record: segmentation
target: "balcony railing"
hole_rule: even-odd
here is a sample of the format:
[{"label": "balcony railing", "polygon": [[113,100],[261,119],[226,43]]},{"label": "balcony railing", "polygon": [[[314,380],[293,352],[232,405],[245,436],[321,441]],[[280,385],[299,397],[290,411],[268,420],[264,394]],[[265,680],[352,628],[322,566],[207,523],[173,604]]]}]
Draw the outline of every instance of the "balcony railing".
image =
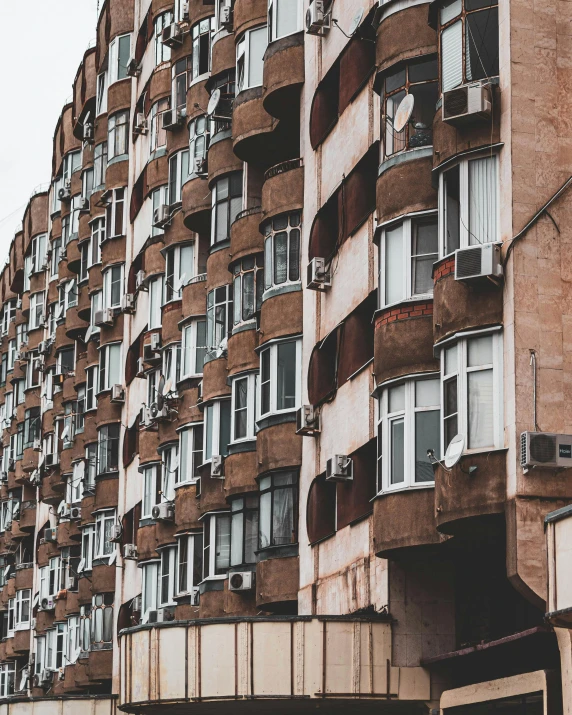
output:
[{"label": "balcony railing", "polygon": [[271,167],[266,171],[264,177],[264,181],[265,181],[278,175],[301,167],[303,166],[303,160],[300,158],[293,159],[287,160]]}]

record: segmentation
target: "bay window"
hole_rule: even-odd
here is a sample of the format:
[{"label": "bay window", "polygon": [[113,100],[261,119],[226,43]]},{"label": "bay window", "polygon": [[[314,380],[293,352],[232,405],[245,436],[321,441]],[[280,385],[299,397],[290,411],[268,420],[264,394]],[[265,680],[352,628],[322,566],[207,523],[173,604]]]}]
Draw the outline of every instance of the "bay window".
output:
[{"label": "bay window", "polygon": [[182,197],[182,187],[189,175],[189,150],[187,149],[178,152],[169,158],[169,206],[181,202]]},{"label": "bay window", "polygon": [[157,481],[157,465],[153,464],[154,465],[146,465],[143,469],[143,488],[142,511],[142,518],[152,518],[152,511],[153,507],[160,503],[161,499]]},{"label": "bay window", "polygon": [[438,258],[438,236],[437,217],[431,214],[410,218],[406,218],[383,227],[380,235],[379,252],[379,289],[380,307],[397,303],[408,299],[433,295],[433,281],[432,274],[433,264]]},{"label": "bay window", "polygon": [[442,453],[444,453],[455,434],[462,434],[465,438],[465,450],[483,450],[503,447],[502,394],[502,336],[499,331],[491,333],[474,334],[444,345],[441,350],[442,416],[442,430],[443,436]]},{"label": "bay window", "polygon": [[0,697],[5,698],[15,693],[16,663],[14,662],[5,662],[0,664]]},{"label": "bay window", "polygon": [[70,239],[78,237],[79,227],[80,205],[82,200],[81,194],[78,193],[72,197],[71,202],[71,209],[70,214],[71,218],[70,231]]},{"label": "bay window", "polygon": [[300,403],[301,347],[301,340],[290,340],[275,343],[260,352],[259,399],[259,413],[261,418],[269,414],[296,410]]},{"label": "bay window", "polygon": [[254,319],[256,313],[260,311],[264,286],[263,268],[264,260],[262,254],[255,257],[247,257],[236,263],[233,268],[234,326]]},{"label": "bay window", "polygon": [[160,377],[160,372],[158,368],[150,371],[146,372],[147,392],[147,405],[151,405],[153,403],[157,401],[157,392],[158,384]]},{"label": "bay window", "polygon": [[65,248],[70,240],[70,214],[62,217],[61,222],[62,239],[62,243],[64,250],[62,253],[61,258],[65,258]]},{"label": "bay window", "polygon": [[194,242],[181,244],[168,249],[165,253],[166,264],[165,281],[165,303],[182,298],[182,288],[189,283],[195,274],[194,262],[195,248]]},{"label": "bay window", "polygon": [[91,223],[91,249],[88,262],[88,267],[101,263],[101,245],[105,238],[105,217],[97,217]]},{"label": "bay window", "polygon": [[7,370],[11,372],[14,368],[16,352],[17,352],[16,347],[16,340],[15,339],[8,341],[8,351]]},{"label": "bay window", "polygon": [[231,421],[231,404],[230,400],[216,400],[206,406],[204,413],[205,417],[204,440],[204,462],[210,462],[213,455],[227,456],[228,452],[228,445],[230,441]]},{"label": "bay window", "polygon": [[62,166],[62,181],[64,185],[70,182],[72,174],[81,169],[82,157],[81,151],[73,151],[68,153],[63,157]]},{"label": "bay window", "polygon": [[96,395],[98,379],[98,366],[93,366],[86,369],[85,405],[85,411],[96,409],[97,405]]},{"label": "bay window", "polygon": [[196,173],[196,161],[199,160],[201,161],[206,159],[209,142],[209,121],[205,115],[192,119],[189,124],[189,139],[190,161],[190,173]]},{"label": "bay window", "polygon": [[230,564],[230,524],[231,518],[229,512],[214,512],[216,513],[206,514],[204,518],[203,543],[203,580],[212,579],[225,578]]},{"label": "bay window", "polygon": [[77,387],[77,399],[75,403],[75,432],[79,433],[84,431],[85,423],[86,390],[85,384],[81,386]]},{"label": "bay window", "polygon": [[94,163],[94,190],[98,190],[105,185],[105,181],[107,162],[107,142],[103,142],[94,146],[94,153],[93,157]]},{"label": "bay window", "polygon": [[247,30],[237,44],[236,49],[236,72],[237,94],[244,90],[262,85],[263,75],[264,54],[268,43],[268,30],[267,25],[249,30]]},{"label": "bay window", "polygon": [[232,173],[217,180],[212,188],[211,246],[230,239],[230,228],[236,217],[242,209],[243,175],[241,171]]},{"label": "bay window", "polygon": [[161,327],[162,321],[162,314],[161,310],[162,306],[163,286],[163,276],[158,276],[149,281],[149,319],[148,328],[149,330]]},{"label": "bay window", "polygon": [[94,558],[98,559],[108,557],[114,554],[115,546],[111,540],[113,527],[116,523],[116,518],[115,509],[99,511],[96,515],[94,554]]},{"label": "bay window", "polygon": [[161,549],[160,554],[161,558],[160,565],[159,585],[158,596],[158,605],[163,607],[170,605],[175,605],[174,596],[176,589],[177,561],[177,546],[170,546],[165,548]]},{"label": "bay window", "polygon": [[266,223],[263,230],[265,235],[264,252],[264,286],[266,290],[276,286],[300,283],[300,241],[301,217],[299,212],[288,214],[283,214]]},{"label": "bay window", "polygon": [[211,66],[211,38],[214,27],[214,18],[210,17],[202,20],[191,28],[192,44],[192,80],[194,81],[199,77],[210,72]]},{"label": "bay window", "polygon": [[292,471],[281,471],[259,478],[259,548],[279,547],[297,543],[297,514],[298,482],[297,473]]},{"label": "bay window", "polygon": [[[149,149],[151,154],[157,150],[166,146],[166,132],[162,127],[162,118],[163,112],[169,109],[169,98],[163,98],[154,103],[151,108],[149,118]],[[185,94],[185,103],[186,101],[186,92]]]},{"label": "bay window", "polygon": [[177,570],[178,571],[177,578],[176,593],[180,596],[192,593],[197,588],[202,579],[203,533],[182,534],[178,539]]},{"label": "bay window", "polygon": [[109,308],[120,308],[121,304],[121,300],[124,292],[123,280],[124,276],[124,264],[116,264],[106,269],[103,273],[103,297],[102,306],[104,309]]},{"label": "bay window", "polygon": [[255,433],[256,382],[258,373],[249,373],[251,374],[237,376],[232,378],[232,396],[231,400],[232,408],[232,425],[231,436],[232,442],[255,439]]},{"label": "bay window", "polygon": [[378,405],[378,492],[385,492],[395,489],[403,489],[430,484],[434,481],[432,464],[427,455],[428,450],[433,450],[435,457],[439,459],[441,441],[440,436],[440,391],[438,377],[424,377],[415,379],[411,378],[385,388],[380,395]]},{"label": "bay window", "polygon": [[181,343],[171,343],[163,349],[162,353],[163,365],[163,374],[165,381],[165,395],[170,394],[171,397],[177,397],[177,384],[180,379]]},{"label": "bay window", "polygon": [[219,357],[219,352],[222,348],[221,344],[231,334],[233,299],[232,285],[227,285],[218,287],[207,294],[207,354],[212,357]]},{"label": "bay window", "polygon": [[195,483],[200,477],[199,467],[203,464],[203,423],[189,425],[181,429],[179,433],[179,467],[175,474],[175,480],[176,484]]},{"label": "bay window", "polygon": [[179,458],[179,445],[177,443],[160,449],[161,463],[161,501],[165,501],[170,502],[174,501],[175,495],[174,486],[178,480]]},{"label": "bay window", "polygon": [[182,111],[186,109],[187,91],[190,85],[192,77],[192,57],[188,56],[178,60],[173,64],[171,72],[172,74],[172,100],[171,104],[173,109]]},{"label": "bay window", "polygon": [[[106,208],[106,231],[105,238],[107,239],[125,235],[125,199],[126,189],[123,187],[110,190],[108,201]],[[99,241],[103,240],[103,236],[101,236]]]},{"label": "bay window", "polygon": [[52,184],[52,201],[51,214],[53,215],[61,211],[61,202],[59,198],[59,191],[63,185],[62,177],[58,175],[54,180]]},{"label": "bay window", "polygon": [[256,552],[258,548],[258,533],[259,529],[258,518],[259,514],[258,507],[258,495],[253,494],[231,500],[231,549],[230,566],[235,567],[256,563]]},{"label": "bay window", "polygon": [[113,636],[113,613],[114,593],[107,593],[103,594],[97,594],[92,597],[92,602],[90,618],[91,622],[91,650],[106,650],[112,648]]},{"label": "bay window", "polygon": [[191,322],[183,327],[182,332],[181,359],[181,379],[202,375],[204,362],[206,351],[206,320],[200,319]]},{"label": "bay window", "polygon": [[[384,157],[388,157],[402,150],[432,145],[432,126],[438,98],[438,64],[436,56],[411,62],[384,77],[381,107]],[[410,119],[402,130],[395,131],[394,122],[398,108],[407,95],[412,95],[414,100],[413,110]]]},{"label": "bay window", "polygon": [[440,175],[439,190],[439,200],[441,235],[441,247],[442,255],[447,255],[458,249],[473,245],[500,241],[498,157],[494,154],[473,159],[463,160]]},{"label": "bay window", "polygon": [[44,264],[46,260],[47,244],[47,234],[41,234],[34,237],[31,241],[30,253],[31,259],[31,264],[30,269],[33,274],[44,269]]},{"label": "bay window", "polygon": [[46,663],[45,661],[46,651],[46,636],[39,636],[35,638],[35,647],[34,668],[34,672],[39,675],[43,669],[44,671]]},{"label": "bay window", "polygon": [[119,443],[120,425],[118,423],[101,426],[98,431],[98,475],[119,471]]},{"label": "bay window", "polygon": [[81,559],[78,568],[78,573],[92,570],[94,549],[95,526],[93,523],[82,528],[81,532],[82,536],[81,547]]},{"label": "bay window", "polygon": [[464,83],[499,75],[499,50],[498,3],[494,0],[447,0],[442,5],[439,12],[439,31],[440,39],[442,92],[447,91]]},{"label": "bay window", "polygon": [[30,295],[29,325],[30,330],[36,329],[42,326],[44,315],[44,292],[41,291]]},{"label": "bay window", "polygon": [[40,407],[33,407],[35,408],[30,408],[25,411],[24,432],[24,449],[26,449],[33,446],[36,439],[40,439],[41,427],[41,411]]},{"label": "bay window", "polygon": [[77,660],[81,649],[79,637],[80,635],[80,620],[79,616],[69,616],[67,622],[67,635],[66,658],[66,662],[73,665]]},{"label": "bay window", "polygon": [[16,591],[15,604],[15,630],[26,630],[30,628],[31,624],[31,589],[23,589]]},{"label": "bay window", "polygon": [[62,319],[63,320],[68,309],[77,305],[78,295],[75,278],[59,284],[58,290],[58,320]]},{"label": "bay window", "polygon": [[[61,236],[52,241],[52,252],[50,262],[50,279],[57,278],[58,276],[60,256],[61,254]],[[25,279],[26,282],[26,276]]]},{"label": "bay window", "polygon": [[80,255],[80,268],[78,280],[79,283],[82,283],[88,280],[89,275],[88,273],[89,261],[91,250],[91,240],[87,240],[79,245]]},{"label": "bay window", "polygon": [[158,15],[154,20],[154,50],[155,66],[170,60],[171,56],[170,48],[162,42],[162,34],[164,29],[173,23],[173,13],[169,11]]},{"label": "bay window", "polygon": [[280,38],[303,31],[303,7],[302,0],[269,0],[268,7],[268,16],[269,38],[271,42]]},{"label": "bay window", "polygon": [[129,33],[115,38],[111,41],[109,48],[109,63],[108,67],[109,77],[109,84],[128,77],[127,68],[131,54],[130,44],[131,39]]},{"label": "bay window", "polygon": [[91,627],[91,604],[80,606],[80,631],[79,635],[80,649],[80,655],[83,653],[86,657],[91,648],[91,635],[90,631]]},{"label": "bay window", "polygon": [[113,343],[102,346],[99,350],[100,361],[99,366],[99,392],[111,389],[114,384],[122,384],[121,343]]},{"label": "bay window", "polygon": [[83,462],[76,462],[73,466],[73,473],[67,478],[66,485],[66,502],[69,504],[76,504],[80,502],[83,496]]},{"label": "bay window", "polygon": [[141,605],[142,623],[148,622],[149,615],[149,611],[155,611],[157,608],[157,603],[159,576],[159,561],[153,561],[142,564],[141,568],[142,572],[142,607]]},{"label": "bay window", "polygon": [[8,633],[8,637],[13,637],[15,630],[15,598],[10,598],[8,601],[8,623],[7,627]]},{"label": "bay window", "polygon": [[85,457],[86,461],[84,491],[88,491],[93,492],[95,488],[95,482],[97,471],[98,444],[96,442],[86,445],[85,452]]},{"label": "bay window", "polygon": [[82,171],[82,190],[81,194],[84,199],[88,200],[93,192],[94,182],[94,172],[93,168],[88,168]]}]

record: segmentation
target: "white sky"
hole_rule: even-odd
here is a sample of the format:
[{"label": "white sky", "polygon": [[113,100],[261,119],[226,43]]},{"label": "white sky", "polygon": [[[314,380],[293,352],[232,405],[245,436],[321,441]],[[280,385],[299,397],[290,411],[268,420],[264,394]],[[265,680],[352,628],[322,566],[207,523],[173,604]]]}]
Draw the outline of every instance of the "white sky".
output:
[{"label": "white sky", "polygon": [[0,27],[5,28],[0,46],[0,104],[3,108],[0,115],[0,267],[4,265],[16,227],[21,221],[25,207],[34,187],[50,181],[53,134],[62,106],[72,94],[72,84],[88,43],[96,36],[97,0],[21,0],[17,3],[0,0]]}]

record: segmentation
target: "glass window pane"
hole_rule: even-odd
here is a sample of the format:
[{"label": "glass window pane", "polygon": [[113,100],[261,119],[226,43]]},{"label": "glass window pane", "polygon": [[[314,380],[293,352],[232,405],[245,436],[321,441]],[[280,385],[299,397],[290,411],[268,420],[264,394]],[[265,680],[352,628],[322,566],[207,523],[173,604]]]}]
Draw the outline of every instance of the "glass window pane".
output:
[{"label": "glass window pane", "polygon": [[243,559],[242,553],[243,549],[243,537],[244,513],[233,514],[232,519],[231,548],[231,566],[241,565]]},{"label": "glass window pane", "polygon": [[279,285],[287,281],[287,233],[283,232],[275,235],[274,238],[274,283]]},{"label": "glass window pane", "polygon": [[468,448],[474,448],[489,447],[494,445],[494,419],[493,380],[493,370],[489,369],[469,373],[467,377],[468,385]]},{"label": "glass window pane", "polygon": [[459,165],[444,173],[443,183],[445,198],[444,204],[445,220],[445,249],[447,254],[452,252],[460,247],[460,172]]},{"label": "glass window pane", "polygon": [[439,393],[440,387],[439,379],[430,379],[426,380],[418,380],[415,384],[415,407],[430,407],[439,405],[440,403]]},{"label": "glass window pane", "polygon": [[392,420],[390,427],[391,443],[391,471],[390,478],[391,484],[396,484],[404,482],[405,478],[404,467],[404,419]]},{"label": "glass window pane", "polygon": [[274,492],[273,515],[272,525],[273,537],[273,545],[277,546],[289,544],[295,542],[294,533],[294,516],[293,489],[288,488],[279,489]]},{"label": "glass window pane", "polygon": [[498,6],[480,12],[472,13],[466,16],[466,42],[465,46],[466,58],[466,74],[467,82],[499,75],[499,45],[498,22]]},{"label": "glass window pane", "polygon": [[230,515],[216,517],[215,557],[215,575],[223,574],[228,568],[230,564]]},{"label": "glass window pane", "polygon": [[385,232],[385,299],[386,305],[400,301],[405,297],[404,284],[403,230],[403,225],[401,224]]},{"label": "glass window pane", "polygon": [[388,408],[388,412],[392,413],[401,411],[405,409],[405,384],[401,384],[394,387],[390,388],[389,393]]},{"label": "glass window pane", "polygon": [[277,410],[294,408],[296,404],[296,342],[280,343],[277,348]]},{"label": "glass window pane", "polygon": [[473,338],[468,341],[468,367],[473,367],[492,364],[493,360],[493,337],[489,335],[477,338]]},{"label": "glass window pane", "polygon": [[439,458],[440,448],[440,431],[439,424],[440,418],[438,409],[433,411],[424,411],[415,413],[415,482],[420,482],[433,481],[434,477],[433,468],[427,455],[427,450],[432,449],[436,458]]},{"label": "glass window pane", "polygon": [[448,375],[457,372],[457,346],[455,345],[445,350],[445,375]]}]

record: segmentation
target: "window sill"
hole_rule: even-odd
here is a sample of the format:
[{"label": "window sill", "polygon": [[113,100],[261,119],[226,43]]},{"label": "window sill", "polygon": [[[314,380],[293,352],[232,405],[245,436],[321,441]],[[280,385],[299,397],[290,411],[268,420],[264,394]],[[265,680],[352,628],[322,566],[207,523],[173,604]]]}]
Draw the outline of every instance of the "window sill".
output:
[{"label": "window sill", "polygon": [[218,143],[227,139],[232,139],[232,131],[231,127],[226,129],[222,129],[211,137],[209,144],[209,148]]},{"label": "window sill", "polygon": [[286,545],[267,547],[256,552],[257,562],[260,562],[275,558],[286,558],[298,556],[299,552],[299,547],[298,543]]},{"label": "window sill", "polygon": [[430,159],[433,155],[433,145],[420,147],[405,150],[386,159],[380,164],[378,171],[378,177],[393,167],[407,162],[429,157]]},{"label": "window sill", "polygon": [[155,160],[166,155],[167,154],[167,150],[166,146],[163,146],[158,148],[152,152],[151,152],[148,160],[148,164]]},{"label": "window sill", "polygon": [[266,290],[263,294],[262,299],[263,304],[267,300],[278,295],[294,292],[300,291],[302,290],[301,281],[296,283],[290,283],[282,285],[275,286]]},{"label": "window sill", "polygon": [[176,491],[181,488],[186,487],[193,486],[197,484],[198,481],[199,483],[200,478],[196,478],[196,479],[184,481],[185,482],[180,482],[174,485],[174,490]]},{"label": "window sill", "polygon": [[296,414],[297,408],[293,408],[292,410],[285,412],[271,414],[260,419],[256,423],[257,433],[266,428],[286,423],[296,423]]},{"label": "window sill", "polygon": [[245,440],[238,441],[233,443],[229,443],[228,448],[228,455],[256,451],[256,437]]},{"label": "window sill", "polygon": [[435,485],[434,481],[431,482],[421,483],[413,485],[401,487],[397,487],[383,491],[378,492],[369,502],[373,502],[380,498],[386,497],[396,493],[412,492],[427,489],[434,489]]},{"label": "window sill", "polygon": [[398,308],[399,306],[416,303],[422,301],[432,301],[434,297],[434,293],[428,293],[426,294],[418,295],[407,297],[393,303],[387,304],[383,306],[377,308],[374,313],[374,318],[385,311]]},{"label": "window sill", "polygon": [[256,318],[247,322],[240,323],[233,327],[231,335],[234,335],[246,331],[251,330],[255,330],[257,326],[256,325]]},{"label": "window sill", "polygon": [[209,577],[203,580],[199,585],[199,592],[201,595],[205,593],[224,590],[224,583],[227,578],[227,574],[211,577]]},{"label": "window sill", "polygon": [[114,164],[119,163],[125,161],[127,161],[129,157],[127,153],[125,154],[118,155],[110,159],[108,159],[107,165],[108,167]]},{"label": "window sill", "polygon": [[211,245],[209,248],[209,256],[221,250],[226,249],[230,247],[230,238],[227,239]]}]

